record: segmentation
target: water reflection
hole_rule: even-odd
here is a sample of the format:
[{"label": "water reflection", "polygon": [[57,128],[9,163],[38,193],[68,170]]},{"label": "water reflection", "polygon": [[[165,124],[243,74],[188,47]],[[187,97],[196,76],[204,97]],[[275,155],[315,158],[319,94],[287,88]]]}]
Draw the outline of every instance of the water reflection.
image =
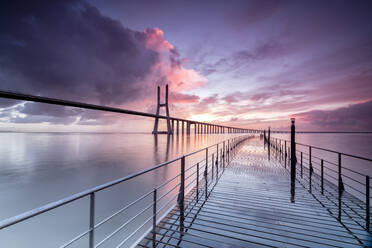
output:
[{"label": "water reflection", "polygon": [[[154,136],[150,134],[64,134],[42,133],[33,134],[25,133],[0,133],[0,198],[3,202],[0,206],[0,220],[40,206],[86,189],[150,167],[192,151],[223,140],[232,136],[227,134],[205,135],[160,135]],[[163,181],[179,172],[179,164],[175,163],[170,166],[134,181],[129,184],[121,185],[97,196],[97,219],[110,214],[135,198],[140,194],[152,189],[159,181]],[[13,236],[15,243],[7,243],[9,247],[28,247],[30,239],[36,239],[39,234],[49,232],[54,228],[56,222],[60,223],[59,227],[58,240],[47,240],[45,247],[54,247],[61,240],[66,241],[79,231],[86,229],[86,213],[85,208],[78,208],[86,203],[84,201],[68,209],[69,216],[53,214],[53,219],[48,226],[30,231],[25,229],[22,240],[17,239],[17,234]],[[324,135],[322,139],[315,140],[319,146],[328,147],[330,142],[334,145],[339,138],[342,145],[348,144],[345,139],[349,140],[349,150],[356,149],[363,150],[362,144],[371,146],[372,136],[358,138],[348,136],[332,137],[328,136],[328,141]],[[297,140],[303,143],[309,143],[298,135]],[[345,159],[345,166],[352,163]],[[339,149],[347,152],[344,146]],[[370,149],[367,156],[372,157]],[[268,156],[270,159],[270,151],[268,146]],[[0,240],[4,240],[4,236],[0,235]],[[223,147],[219,147],[220,155]],[[76,221],[74,225],[66,225]],[[121,224],[122,220],[114,224]],[[195,162],[191,159],[188,163]],[[352,166],[358,166],[354,162]],[[367,172],[371,172],[370,166]]]},{"label": "water reflection", "polygon": [[[159,164],[164,161],[168,161],[169,159],[169,151],[170,147],[173,147],[174,137],[173,135],[165,134],[164,135],[160,134],[161,136],[166,136],[165,153],[165,155],[163,159],[160,159],[159,154],[160,156],[159,149],[158,140],[158,136],[159,134],[155,134],[153,135],[154,139],[154,158],[155,164]],[[172,143],[170,146],[170,142],[172,141]],[[178,146],[177,147],[178,149]],[[178,151],[177,152],[178,154]]]}]

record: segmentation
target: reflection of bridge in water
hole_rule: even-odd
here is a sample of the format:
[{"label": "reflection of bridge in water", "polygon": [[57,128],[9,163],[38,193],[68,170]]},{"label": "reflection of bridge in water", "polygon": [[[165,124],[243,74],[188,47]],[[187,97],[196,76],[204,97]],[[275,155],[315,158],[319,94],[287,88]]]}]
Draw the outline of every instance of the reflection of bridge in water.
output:
[{"label": "reflection of bridge in water", "polygon": [[[104,247],[110,242],[117,241],[113,247],[127,247],[135,245],[142,247],[372,247],[372,236],[370,232],[370,176],[343,165],[345,160],[365,161],[371,167],[371,159],[298,143],[295,140],[295,128],[293,119],[291,126],[291,140],[283,140],[271,137],[272,131],[257,130],[225,126],[170,117],[168,109],[166,116],[159,115],[160,107],[167,107],[167,103],[161,104],[158,96],[158,114],[152,114],[102,106],[8,92],[0,92],[0,97],[26,101],[30,101],[155,118],[153,134],[159,134],[157,122],[161,119],[167,120],[165,161],[145,170],[118,179],[51,203],[0,222],[0,231],[16,230],[17,224],[50,211],[70,204],[84,198],[88,199],[87,211],[89,218],[86,229],[59,247],[69,247],[83,241],[82,247]],[[96,195],[117,185],[146,176],[162,168],[169,168],[176,165],[180,172],[168,178],[160,178],[154,188],[139,196],[135,200],[108,216],[97,216],[96,205]],[[192,124],[195,134],[230,133],[245,133],[240,135],[173,159],[169,160],[169,143],[173,141],[174,133],[191,134]],[[99,228],[120,217],[121,224],[104,237],[95,235]],[[316,150],[335,155],[338,160],[332,161],[325,156],[313,155]],[[155,151],[157,157],[158,136],[154,135]],[[190,135],[187,135],[186,143],[190,140]],[[125,197],[125,193],[117,197]]]}]

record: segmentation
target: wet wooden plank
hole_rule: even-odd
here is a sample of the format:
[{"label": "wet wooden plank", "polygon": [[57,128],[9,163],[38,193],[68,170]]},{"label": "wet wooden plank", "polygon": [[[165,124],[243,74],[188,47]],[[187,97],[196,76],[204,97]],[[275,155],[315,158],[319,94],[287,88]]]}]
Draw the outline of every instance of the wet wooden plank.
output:
[{"label": "wet wooden plank", "polygon": [[[218,182],[211,182],[213,187],[206,201],[202,192],[200,199],[196,199],[195,189],[187,195],[184,226],[181,232],[179,208],[175,208],[162,220],[157,229],[157,247],[361,247],[368,245],[372,236],[366,232],[352,220],[345,218],[342,225],[331,213],[334,207],[331,201],[327,201],[322,205],[314,195],[309,193],[304,179],[299,179],[296,185],[295,203],[291,203],[290,188],[290,176],[288,171],[275,159],[268,160],[267,153],[264,149],[262,141],[257,138],[248,141],[238,149],[237,154],[223,173]],[[152,235],[149,235],[140,243],[141,247],[152,247]],[[353,203],[354,199],[347,199],[349,203]],[[349,213],[354,215],[358,218],[358,213]]]}]

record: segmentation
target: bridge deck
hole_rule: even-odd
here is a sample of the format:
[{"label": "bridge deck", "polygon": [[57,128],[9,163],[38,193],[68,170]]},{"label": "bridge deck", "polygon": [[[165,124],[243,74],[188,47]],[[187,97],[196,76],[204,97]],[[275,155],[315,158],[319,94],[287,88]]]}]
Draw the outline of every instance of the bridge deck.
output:
[{"label": "bridge deck", "polygon": [[[273,160],[269,161],[263,147],[263,142],[256,138],[245,142],[238,150],[236,155],[212,189],[206,201],[203,193],[198,202],[195,197],[195,189],[186,196],[186,203],[184,229],[182,233],[179,223],[180,212],[178,208],[173,209],[161,222],[157,227],[157,247],[363,247],[356,237],[355,233],[349,231],[316,200],[301,183],[296,182],[296,192],[295,203],[290,203],[290,174],[281,164]],[[152,234],[150,234],[137,246],[142,247],[152,247]],[[364,235],[362,241],[367,242],[371,237],[366,232],[358,231]]]}]

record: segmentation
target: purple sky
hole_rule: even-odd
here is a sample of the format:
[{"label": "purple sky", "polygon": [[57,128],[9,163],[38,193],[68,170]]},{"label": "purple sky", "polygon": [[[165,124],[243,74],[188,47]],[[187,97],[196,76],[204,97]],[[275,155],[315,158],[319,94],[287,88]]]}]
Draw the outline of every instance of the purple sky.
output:
[{"label": "purple sky", "polygon": [[[0,13],[0,89],[82,101],[145,111],[154,112],[156,84],[170,83],[171,115],[205,121],[210,121],[244,127],[257,127],[288,128],[289,116],[296,116],[301,130],[333,130],[372,131],[372,1],[146,1],[65,1],[2,1]],[[138,126],[138,121],[102,113],[30,103],[22,103],[0,99],[0,130],[103,130],[146,131],[151,125],[150,120]]]}]

